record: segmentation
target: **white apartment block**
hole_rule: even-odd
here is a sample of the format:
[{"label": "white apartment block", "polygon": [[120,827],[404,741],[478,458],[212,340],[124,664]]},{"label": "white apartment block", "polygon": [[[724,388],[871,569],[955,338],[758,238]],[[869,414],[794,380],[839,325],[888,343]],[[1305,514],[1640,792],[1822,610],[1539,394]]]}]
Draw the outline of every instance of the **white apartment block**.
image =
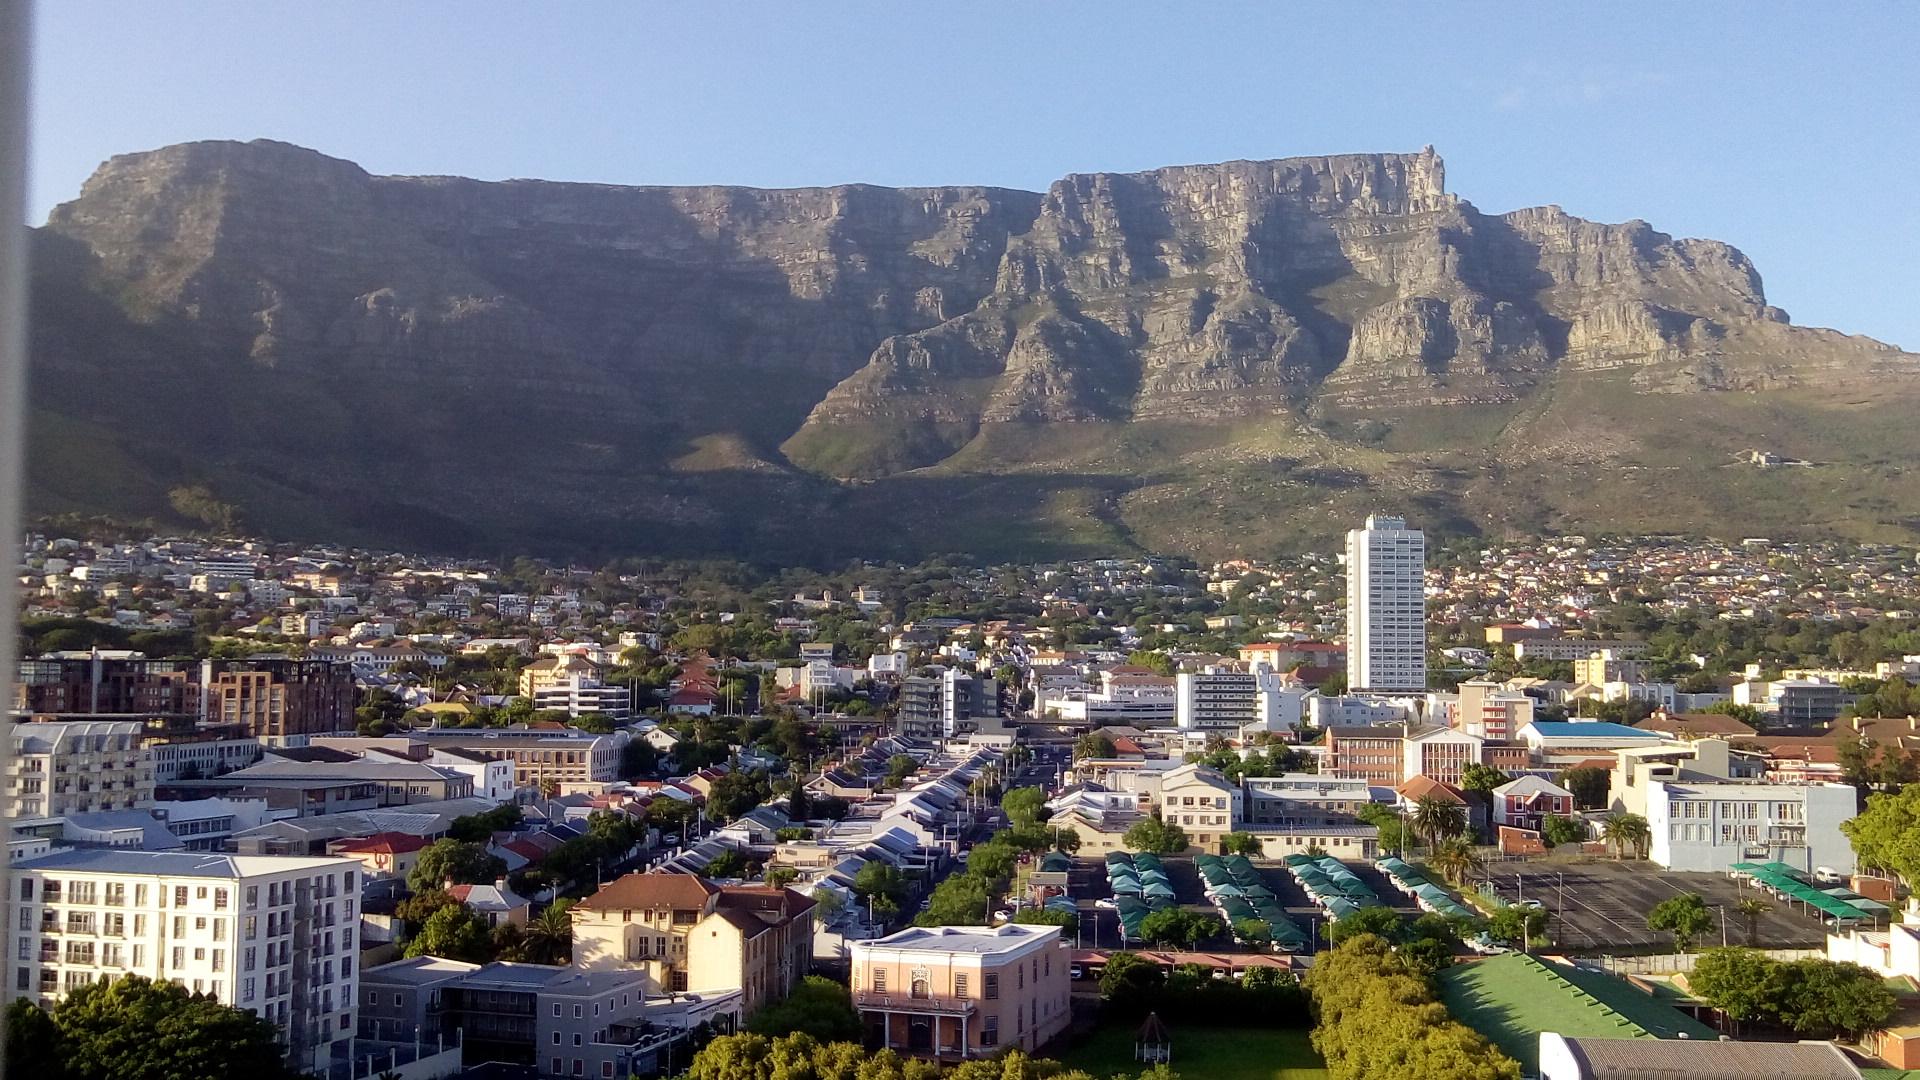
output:
[{"label": "white apartment block", "polygon": [[1285,730],[1302,721],[1306,689],[1285,687],[1279,674],[1259,662],[1246,672],[1211,665],[1200,672],[1182,672],[1175,676],[1175,719],[1178,727],[1186,731],[1237,731],[1249,727],[1272,731]]},{"label": "white apartment block", "polygon": [[344,1057],[355,1031],[359,863],[352,859],[145,852],[97,848],[63,851],[14,864],[13,991],[47,1006],[81,985],[131,974],[171,982],[257,1014],[280,1028],[292,1065],[300,1071],[321,1071],[338,1054]]},{"label": "white apartment block", "polygon": [[631,716],[631,693],[628,688],[603,684],[592,676],[574,673],[536,689],[531,697],[535,710],[561,710],[573,718],[589,713],[602,713],[618,723],[626,721]]},{"label": "white apartment block", "polygon": [[1407,528],[1403,518],[1374,515],[1368,517],[1364,528],[1348,531],[1346,548],[1348,685],[1351,690],[1424,692],[1427,688],[1424,582],[1425,541],[1423,532]]},{"label": "white apartment block", "polygon": [[154,769],[151,754],[141,745],[145,727],[138,721],[10,723],[12,754],[6,765],[5,813],[9,818],[54,816],[95,811],[127,809],[151,804],[154,793]]},{"label": "white apartment block", "polygon": [[1857,808],[1855,788],[1837,783],[1792,784],[1655,780],[1646,785],[1646,816],[1651,832],[1650,859],[1671,870],[1724,872],[1736,863],[1780,861],[1808,873],[1821,866],[1849,875],[1856,867],[1852,843],[1840,830],[1841,823],[1855,816]]}]

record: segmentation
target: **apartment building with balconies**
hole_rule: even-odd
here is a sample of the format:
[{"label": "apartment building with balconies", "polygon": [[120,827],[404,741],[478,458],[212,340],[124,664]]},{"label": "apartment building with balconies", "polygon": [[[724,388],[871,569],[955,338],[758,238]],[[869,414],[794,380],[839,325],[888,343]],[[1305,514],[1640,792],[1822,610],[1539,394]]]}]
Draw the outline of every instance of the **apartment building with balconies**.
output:
[{"label": "apartment building with balconies", "polygon": [[868,1032],[869,1043],[911,1055],[948,1060],[989,1057],[1011,1047],[1032,1053],[1066,1028],[1069,1020],[1069,953],[1058,926],[1007,924],[996,927],[954,926],[911,928],[874,941],[850,943],[852,993]]},{"label": "apartment building with balconies", "polygon": [[155,799],[152,754],[142,746],[145,725],[136,721],[51,721],[9,724],[13,752],[6,765],[3,805],[9,818],[46,817],[148,806]]},{"label": "apartment building with balconies", "polygon": [[57,852],[13,864],[13,993],[48,1006],[83,984],[130,975],[171,982],[266,1018],[280,1029],[294,1069],[316,1073],[346,1056],[355,1032],[359,862],[338,858],[251,856],[83,848]]}]

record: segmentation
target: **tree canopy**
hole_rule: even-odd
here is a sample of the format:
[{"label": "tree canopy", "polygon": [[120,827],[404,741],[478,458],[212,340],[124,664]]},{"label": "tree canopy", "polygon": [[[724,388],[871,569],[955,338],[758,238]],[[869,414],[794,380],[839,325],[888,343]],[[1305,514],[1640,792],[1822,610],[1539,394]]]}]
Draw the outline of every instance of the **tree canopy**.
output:
[{"label": "tree canopy", "polygon": [[48,1014],[23,999],[9,1006],[7,1017],[9,1064],[25,1075],[30,1062],[32,1075],[47,1080],[176,1080],[183,1077],[246,1077],[250,1080],[291,1080],[292,1074],[285,1066],[277,1029],[269,1021],[171,983],[153,981],[140,976],[127,976],[108,982],[91,982],[75,988]]},{"label": "tree canopy", "polygon": [[1143,818],[1130,827],[1122,837],[1122,842],[1129,850],[1164,855],[1185,851],[1190,844],[1185,832],[1179,825],[1166,822],[1156,815]]},{"label": "tree canopy", "polygon": [[863,1028],[847,985],[821,976],[807,976],[782,1000],[762,1008],[750,1018],[747,1027],[750,1032],[768,1036],[802,1033],[824,1042],[857,1041],[863,1036]]},{"label": "tree canopy", "polygon": [[1647,923],[1648,929],[1669,931],[1673,936],[1676,952],[1687,953],[1696,939],[1712,928],[1714,919],[1698,893],[1683,893],[1659,902],[1649,913]]},{"label": "tree canopy", "polygon": [[490,884],[506,874],[506,866],[503,860],[488,853],[480,843],[445,838],[434,842],[422,850],[414,868],[408,876],[408,885],[416,894],[449,885],[466,884]]}]

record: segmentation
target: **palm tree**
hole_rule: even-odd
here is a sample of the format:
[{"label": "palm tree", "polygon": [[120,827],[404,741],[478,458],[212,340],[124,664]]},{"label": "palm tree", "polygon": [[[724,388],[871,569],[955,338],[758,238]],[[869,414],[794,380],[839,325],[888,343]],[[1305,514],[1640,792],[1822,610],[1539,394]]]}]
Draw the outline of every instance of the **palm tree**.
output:
[{"label": "palm tree", "polygon": [[1420,797],[1415,805],[1412,824],[1415,831],[1423,840],[1430,851],[1437,848],[1441,840],[1457,836],[1466,830],[1466,816],[1464,808],[1458,804],[1432,795]]},{"label": "palm tree", "polygon": [[1615,852],[1618,859],[1626,847],[1631,846],[1639,859],[1646,857],[1651,838],[1651,831],[1647,820],[1640,815],[1616,811],[1608,815],[1603,821],[1603,836],[1606,842]]},{"label": "palm tree", "polygon": [[569,962],[572,944],[571,901],[557,900],[528,923],[523,932],[522,948],[529,962],[547,964],[560,964]]},{"label": "palm tree", "polygon": [[1453,882],[1463,884],[1484,866],[1484,861],[1474,846],[1464,839],[1454,838],[1445,841],[1433,849],[1426,861],[1428,867]]},{"label": "palm tree", "polygon": [[1746,919],[1746,933],[1747,943],[1751,946],[1757,943],[1758,923],[1760,916],[1771,910],[1773,906],[1764,900],[1757,897],[1749,897],[1739,901],[1736,905],[1736,909]]}]

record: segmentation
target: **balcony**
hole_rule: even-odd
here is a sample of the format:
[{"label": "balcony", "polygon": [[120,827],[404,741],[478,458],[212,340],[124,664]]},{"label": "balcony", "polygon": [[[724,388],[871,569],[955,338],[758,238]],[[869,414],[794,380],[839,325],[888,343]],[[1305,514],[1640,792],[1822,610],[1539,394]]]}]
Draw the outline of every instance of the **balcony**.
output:
[{"label": "balcony", "polygon": [[860,989],[853,994],[857,1008],[881,1011],[953,1016],[971,1016],[977,1008],[975,1000],[932,997],[917,997],[906,994],[891,994]]}]

